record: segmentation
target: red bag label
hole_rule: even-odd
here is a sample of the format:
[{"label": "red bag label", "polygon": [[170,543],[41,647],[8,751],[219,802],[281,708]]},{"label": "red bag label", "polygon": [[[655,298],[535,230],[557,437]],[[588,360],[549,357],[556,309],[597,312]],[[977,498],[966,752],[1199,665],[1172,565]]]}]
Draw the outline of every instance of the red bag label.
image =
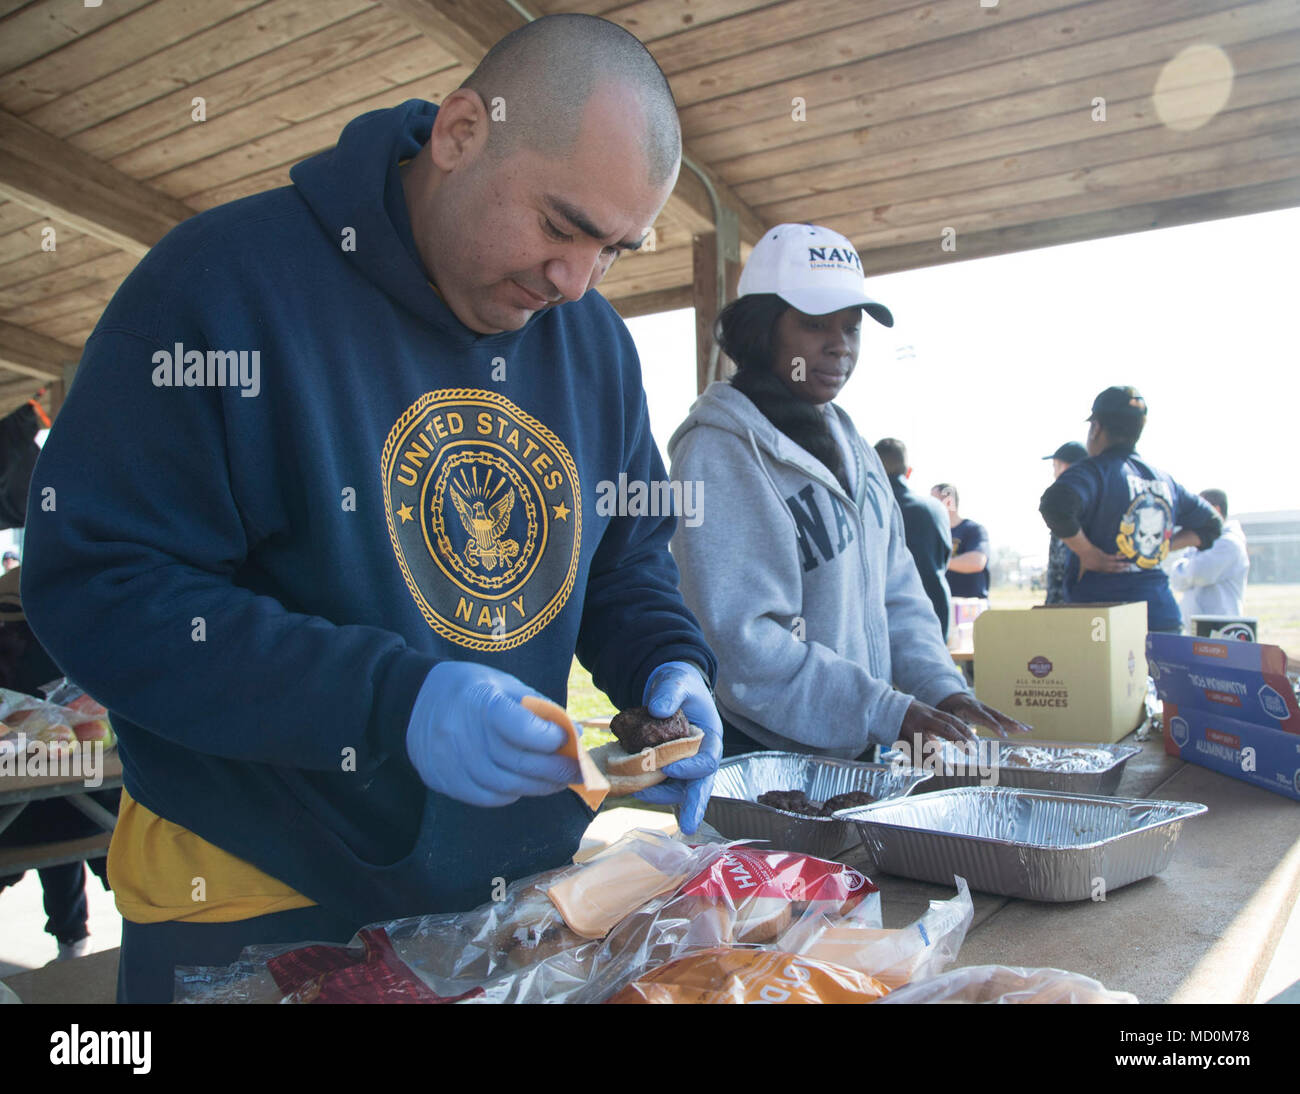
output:
[{"label": "red bag label", "polygon": [[858,898],[877,889],[865,876],[845,865],[790,852],[770,852],[733,848],[722,853],[683,887],[683,893],[702,895],[715,900],[725,897],[733,906],[753,897],[776,897],[791,901],[828,901],[843,902],[851,897]]},{"label": "red bag label", "polygon": [[428,988],[397,956],[383,928],[369,928],[358,933],[361,950],[331,945],[311,945],[287,952],[267,961],[267,967],[281,992],[302,1003],[416,1003],[425,1004],[448,1003],[483,995],[483,990],[480,986],[454,997],[441,997]]}]

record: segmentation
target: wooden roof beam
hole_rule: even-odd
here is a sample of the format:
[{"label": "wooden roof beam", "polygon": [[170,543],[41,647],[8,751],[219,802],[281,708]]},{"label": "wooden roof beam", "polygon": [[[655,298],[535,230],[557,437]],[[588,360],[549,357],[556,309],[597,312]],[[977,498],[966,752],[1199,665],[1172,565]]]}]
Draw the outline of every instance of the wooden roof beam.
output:
[{"label": "wooden roof beam", "polygon": [[[380,0],[386,8],[405,19],[469,69],[475,68],[487,51],[500,39],[526,22],[505,0]],[[683,167],[666,208],[675,219],[694,233],[714,232],[714,211],[706,187],[690,168]],[[721,203],[735,211],[739,219],[741,240],[752,247],[767,229],[761,219],[686,146],[682,152],[706,170]]]},{"label": "wooden roof beam", "polygon": [[958,251],[945,253],[938,239],[875,248],[859,247],[865,275],[871,277],[895,272],[1127,234],[1300,206],[1300,175],[1269,182],[1140,203],[1051,219],[1040,219],[960,235]]},{"label": "wooden roof beam", "polygon": [[0,110],[0,196],[103,241],[139,258],[164,235],[195,212],[188,205],[156,190],[10,114]]},{"label": "wooden roof beam", "polygon": [[0,319],[0,366],[44,381],[62,381],[65,374],[64,365],[77,363],[82,355],[80,349]]}]

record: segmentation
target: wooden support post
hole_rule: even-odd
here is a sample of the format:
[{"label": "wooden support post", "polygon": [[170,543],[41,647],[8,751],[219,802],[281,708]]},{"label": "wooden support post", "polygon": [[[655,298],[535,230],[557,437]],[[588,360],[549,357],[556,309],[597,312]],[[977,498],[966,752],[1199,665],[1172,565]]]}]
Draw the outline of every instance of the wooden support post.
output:
[{"label": "wooden support post", "polygon": [[734,370],[732,363],[720,351],[711,365],[714,344],[712,330],[717,315],[726,302],[735,299],[740,270],[739,252],[734,240],[722,244],[727,257],[725,268],[726,299],[718,300],[716,255],[719,244],[718,232],[693,235],[693,279],[692,290],[695,321],[697,360],[697,392],[701,394],[710,383],[724,378]]}]

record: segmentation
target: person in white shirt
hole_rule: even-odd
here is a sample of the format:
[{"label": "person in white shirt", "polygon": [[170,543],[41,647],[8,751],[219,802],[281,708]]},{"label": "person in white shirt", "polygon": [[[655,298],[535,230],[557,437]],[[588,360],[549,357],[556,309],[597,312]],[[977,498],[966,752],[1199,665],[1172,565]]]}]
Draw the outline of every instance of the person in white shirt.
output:
[{"label": "person in white shirt", "polygon": [[1170,569],[1170,586],[1176,592],[1181,593],[1181,606],[1184,620],[1189,622],[1193,615],[1241,616],[1244,610],[1244,594],[1249,564],[1246,542],[1240,522],[1228,519],[1228,504],[1224,490],[1206,489],[1199,495],[1218,511],[1224,523],[1222,535],[1206,550],[1189,549]]}]

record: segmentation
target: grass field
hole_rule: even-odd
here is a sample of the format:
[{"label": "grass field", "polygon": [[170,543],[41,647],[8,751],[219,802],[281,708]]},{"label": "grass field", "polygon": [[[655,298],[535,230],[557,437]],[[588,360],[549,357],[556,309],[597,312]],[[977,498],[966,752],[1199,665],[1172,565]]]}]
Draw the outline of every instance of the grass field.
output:
[{"label": "grass field", "polygon": [[[1293,664],[1300,664],[1300,584],[1280,585],[1247,585],[1244,613],[1257,619],[1261,642],[1282,647]],[[572,666],[569,681],[568,711],[575,720],[612,715],[617,711],[606,695],[596,688],[586,670],[575,660]],[[1043,601],[1043,594],[1040,590],[994,587],[990,597],[991,607],[1002,609],[1028,608]],[[583,744],[591,748],[612,739],[611,735],[588,729],[583,736]]]}]

